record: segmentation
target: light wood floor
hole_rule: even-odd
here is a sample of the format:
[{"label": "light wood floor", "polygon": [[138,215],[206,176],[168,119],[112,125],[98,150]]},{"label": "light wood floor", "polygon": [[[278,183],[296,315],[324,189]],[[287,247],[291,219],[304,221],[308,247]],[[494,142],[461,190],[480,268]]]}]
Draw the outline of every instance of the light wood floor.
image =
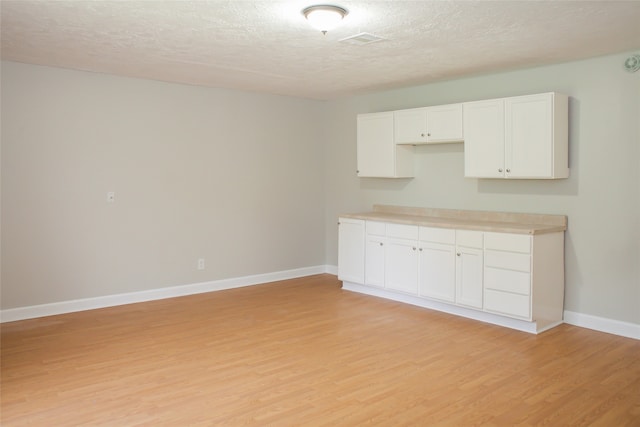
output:
[{"label": "light wood floor", "polygon": [[340,283],[332,275],[319,275],[300,279],[219,292],[2,324],[1,421],[3,426],[294,426],[529,426],[640,426],[640,341],[565,325],[536,336],[403,304],[341,290]]}]

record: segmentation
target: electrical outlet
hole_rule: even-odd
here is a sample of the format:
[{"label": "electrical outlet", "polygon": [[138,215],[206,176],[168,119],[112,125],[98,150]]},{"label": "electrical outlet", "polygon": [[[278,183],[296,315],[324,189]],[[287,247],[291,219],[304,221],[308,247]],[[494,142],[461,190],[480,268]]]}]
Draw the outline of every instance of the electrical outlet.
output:
[{"label": "electrical outlet", "polygon": [[204,270],[205,268],[205,259],[203,258],[199,258],[197,262],[197,270]]}]

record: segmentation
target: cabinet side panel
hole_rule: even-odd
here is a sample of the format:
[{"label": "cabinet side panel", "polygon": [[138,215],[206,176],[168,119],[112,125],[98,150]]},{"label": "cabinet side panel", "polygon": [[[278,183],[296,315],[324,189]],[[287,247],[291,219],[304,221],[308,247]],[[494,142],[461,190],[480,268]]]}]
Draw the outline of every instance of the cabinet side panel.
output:
[{"label": "cabinet side panel", "polygon": [[568,96],[563,94],[556,93],[554,96],[554,119],[554,161],[553,170],[554,178],[566,178],[569,176],[568,141]]},{"label": "cabinet side panel", "polygon": [[564,298],[564,232],[534,235],[532,260],[533,264],[532,280],[533,320],[537,321],[539,329],[551,324],[555,324],[562,321],[563,316]]}]

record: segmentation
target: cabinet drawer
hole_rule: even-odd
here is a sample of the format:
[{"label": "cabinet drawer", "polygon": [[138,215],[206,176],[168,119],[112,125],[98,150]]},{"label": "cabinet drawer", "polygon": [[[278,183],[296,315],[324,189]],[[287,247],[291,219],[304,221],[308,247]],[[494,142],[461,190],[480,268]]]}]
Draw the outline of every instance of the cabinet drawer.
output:
[{"label": "cabinet drawer", "polygon": [[456,244],[460,246],[476,248],[483,249],[483,232],[466,230],[456,230]]},{"label": "cabinet drawer", "polygon": [[531,255],[520,253],[493,251],[495,250],[485,250],[484,263],[485,267],[496,267],[496,268],[512,270],[529,273],[531,270]]},{"label": "cabinet drawer", "polygon": [[381,222],[370,221],[366,221],[366,233],[369,234],[384,236],[386,232],[386,224]]},{"label": "cabinet drawer", "polygon": [[438,228],[424,227],[419,227],[419,240],[427,242],[432,242],[446,244],[455,244],[455,229]]},{"label": "cabinet drawer", "polygon": [[386,236],[388,237],[414,240],[418,240],[419,232],[419,226],[388,223],[386,225]]},{"label": "cabinet drawer", "polygon": [[485,249],[490,249],[523,253],[529,254],[531,251],[531,237],[527,235],[500,233],[495,233],[487,232],[484,239]]},{"label": "cabinet drawer", "polygon": [[484,285],[485,289],[490,289],[515,293],[523,295],[530,295],[531,283],[530,274],[525,272],[498,269],[494,268],[485,268],[484,273]]},{"label": "cabinet drawer", "polygon": [[530,319],[530,296],[527,296],[486,289],[484,293],[484,310],[515,317],[526,319]]}]

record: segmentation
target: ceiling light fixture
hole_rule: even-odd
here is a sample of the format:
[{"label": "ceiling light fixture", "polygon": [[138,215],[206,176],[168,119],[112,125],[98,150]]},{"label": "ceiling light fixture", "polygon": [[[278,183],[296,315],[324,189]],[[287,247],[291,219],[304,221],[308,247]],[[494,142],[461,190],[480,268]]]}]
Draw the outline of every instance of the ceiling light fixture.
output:
[{"label": "ceiling light fixture", "polygon": [[319,30],[324,34],[336,27],[348,13],[348,11],[342,7],[331,5],[316,5],[305,8],[301,12],[313,27]]}]

